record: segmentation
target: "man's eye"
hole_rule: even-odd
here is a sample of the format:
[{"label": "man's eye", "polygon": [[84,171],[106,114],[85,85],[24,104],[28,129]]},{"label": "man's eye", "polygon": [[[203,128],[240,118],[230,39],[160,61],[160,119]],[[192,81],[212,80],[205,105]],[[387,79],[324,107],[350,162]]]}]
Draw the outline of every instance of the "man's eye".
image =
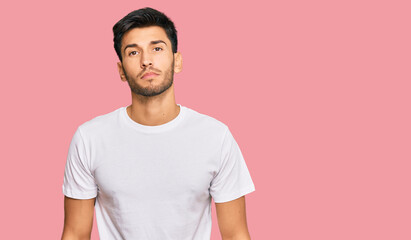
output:
[{"label": "man's eye", "polygon": [[137,51],[132,51],[128,54],[131,56],[137,55]]},{"label": "man's eye", "polygon": [[164,50],[160,47],[156,47],[155,46],[154,51],[159,51]]}]

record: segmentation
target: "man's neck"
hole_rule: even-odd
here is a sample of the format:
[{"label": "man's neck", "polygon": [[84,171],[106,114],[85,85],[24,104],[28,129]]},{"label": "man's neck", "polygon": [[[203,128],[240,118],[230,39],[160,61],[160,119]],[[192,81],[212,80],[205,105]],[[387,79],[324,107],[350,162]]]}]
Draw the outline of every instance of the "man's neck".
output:
[{"label": "man's neck", "polygon": [[127,107],[127,112],[130,118],[136,122],[143,125],[152,126],[161,125],[166,123],[172,120],[177,117],[180,112],[180,108],[175,101],[174,92],[172,88],[170,88],[171,91],[167,91],[158,96],[151,97],[137,96],[132,92],[132,104]]}]

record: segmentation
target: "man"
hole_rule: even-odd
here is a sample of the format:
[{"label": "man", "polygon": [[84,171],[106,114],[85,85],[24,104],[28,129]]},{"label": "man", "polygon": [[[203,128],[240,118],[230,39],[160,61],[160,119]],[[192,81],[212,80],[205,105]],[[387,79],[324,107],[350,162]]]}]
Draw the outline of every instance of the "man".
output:
[{"label": "man", "polygon": [[90,239],[94,211],[95,207],[100,239],[120,239],[197,240],[210,239],[211,229],[211,197],[214,199],[220,231],[223,239],[250,239],[246,221],[245,195],[256,190],[238,145],[226,125],[213,118],[176,103],[174,93],[173,76],[182,70],[182,55],[177,50],[177,35],[173,22],[162,13],[149,7],[131,12],[113,26],[114,46],[119,58],[118,68],[122,82],[127,81],[131,90],[132,104],[86,122],[78,127],[70,144],[66,165],[63,185],[65,217],[62,239]]}]

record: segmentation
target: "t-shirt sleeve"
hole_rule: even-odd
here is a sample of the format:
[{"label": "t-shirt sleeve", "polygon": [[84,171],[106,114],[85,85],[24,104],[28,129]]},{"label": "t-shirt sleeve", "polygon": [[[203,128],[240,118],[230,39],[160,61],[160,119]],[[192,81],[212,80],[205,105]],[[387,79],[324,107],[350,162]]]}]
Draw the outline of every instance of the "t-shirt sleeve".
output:
[{"label": "t-shirt sleeve", "polygon": [[88,161],[85,144],[84,140],[81,133],[80,126],[76,131],[72,139],[70,144],[66,163],[65,167],[63,189],[63,194],[68,197],[78,199],[88,199],[93,198],[97,196],[97,186],[95,182],[94,177],[91,172],[90,167],[90,162]]},{"label": "t-shirt sleeve", "polygon": [[213,198],[215,203],[219,203],[231,201],[243,196],[256,190],[252,180],[241,151],[237,143],[228,128],[227,128],[223,142],[221,154],[221,164],[218,172],[213,179],[210,188],[210,194]]}]

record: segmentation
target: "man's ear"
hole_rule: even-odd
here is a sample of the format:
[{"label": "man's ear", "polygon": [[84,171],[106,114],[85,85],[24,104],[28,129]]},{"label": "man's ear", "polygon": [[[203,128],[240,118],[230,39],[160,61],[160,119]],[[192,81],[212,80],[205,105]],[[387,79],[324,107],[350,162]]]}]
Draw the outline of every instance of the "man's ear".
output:
[{"label": "man's ear", "polygon": [[182,57],[180,52],[176,52],[178,53],[174,53],[174,72],[177,73],[181,72],[182,70]]},{"label": "man's ear", "polygon": [[120,62],[118,62],[117,65],[121,80],[123,81],[127,81],[122,65],[122,63]]}]

